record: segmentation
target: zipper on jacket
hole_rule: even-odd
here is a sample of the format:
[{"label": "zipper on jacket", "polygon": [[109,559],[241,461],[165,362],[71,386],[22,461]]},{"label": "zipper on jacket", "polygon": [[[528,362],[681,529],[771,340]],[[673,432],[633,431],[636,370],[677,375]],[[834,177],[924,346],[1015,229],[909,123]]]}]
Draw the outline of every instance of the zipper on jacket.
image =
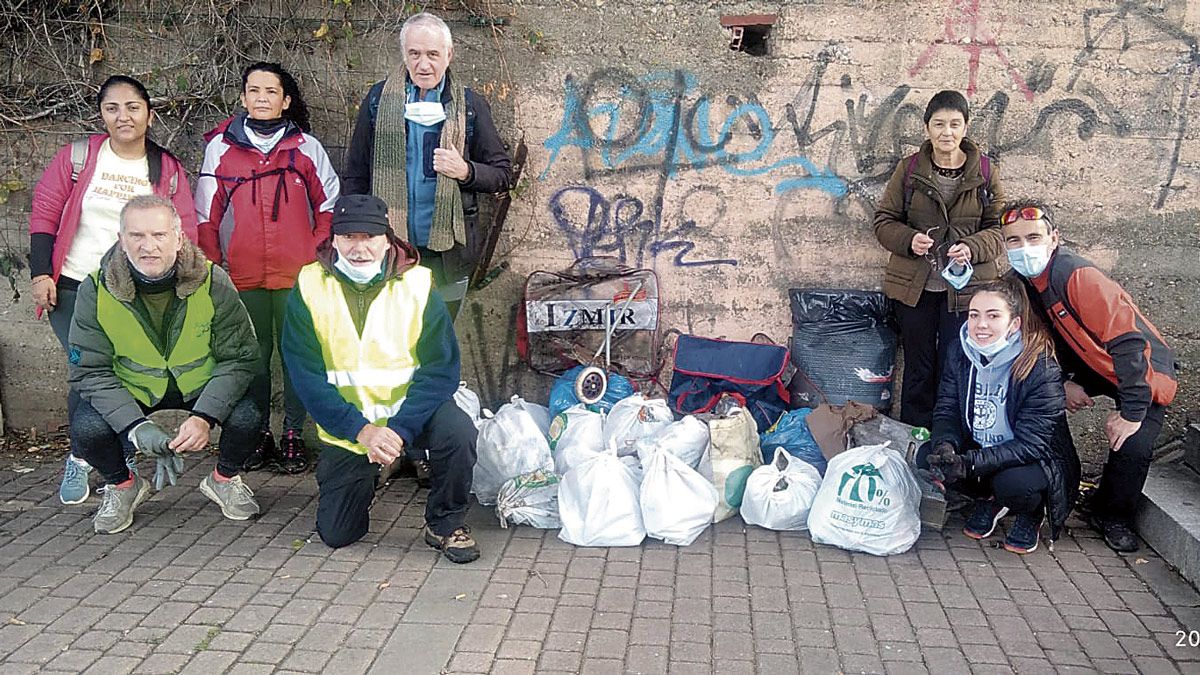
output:
[{"label": "zipper on jacket", "polygon": [[933,191],[929,194],[939,206],[947,227],[951,224],[948,215],[948,211],[943,199],[941,193],[934,184],[923,176],[914,173],[913,179],[918,180],[923,183]]}]

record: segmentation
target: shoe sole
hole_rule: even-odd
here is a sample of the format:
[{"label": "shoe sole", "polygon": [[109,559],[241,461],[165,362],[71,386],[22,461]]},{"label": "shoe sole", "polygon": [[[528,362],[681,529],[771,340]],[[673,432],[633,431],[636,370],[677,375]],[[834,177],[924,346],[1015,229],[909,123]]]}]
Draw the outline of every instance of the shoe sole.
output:
[{"label": "shoe sole", "polygon": [[258,514],[251,514],[243,515],[230,513],[213,490],[209,486],[207,478],[200,483],[200,491],[207,497],[221,508],[223,516],[230,520],[241,521],[249,520],[252,516]]},{"label": "shoe sole", "polygon": [[460,564],[464,564],[472,562],[478,559],[480,555],[478,551],[474,552],[469,558],[461,559],[454,558],[443,546],[440,540],[431,537],[430,533],[427,530],[424,535],[424,540],[426,544],[432,548],[441,552],[446,559],[453,563]]},{"label": "shoe sole", "polygon": [[975,540],[982,540],[991,536],[997,528],[1000,521],[1009,511],[1008,507],[1002,507],[996,514],[993,519],[990,529],[985,533],[981,534],[973,532],[964,527],[963,530],[964,535]]},{"label": "shoe sole", "polygon": [[95,530],[99,534],[114,534],[119,533],[127,529],[132,525],[136,508],[148,498],[150,493],[150,485],[148,481],[141,481],[138,489],[139,491],[129,512],[129,518],[117,528],[105,531]]},{"label": "shoe sole", "polygon": [[1037,550],[1040,543],[1040,536],[1039,539],[1032,547],[1028,548],[1021,547],[1012,545],[1007,542],[1003,544],[1004,549],[1010,552],[1022,555],[1032,553]]}]

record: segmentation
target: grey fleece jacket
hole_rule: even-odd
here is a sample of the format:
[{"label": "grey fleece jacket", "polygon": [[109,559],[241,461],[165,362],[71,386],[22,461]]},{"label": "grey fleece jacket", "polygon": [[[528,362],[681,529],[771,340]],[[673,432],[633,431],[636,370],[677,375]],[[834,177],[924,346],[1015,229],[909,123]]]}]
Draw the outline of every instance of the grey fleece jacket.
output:
[{"label": "grey fleece jacket", "polygon": [[[168,354],[178,339],[185,317],[183,300],[199,289],[210,269],[212,275],[211,294],[215,312],[210,331],[210,349],[216,363],[211,378],[194,398],[193,412],[220,422],[224,421],[245,393],[258,367],[259,355],[253,327],[235,288],[226,273],[219,267],[209,267],[201,250],[185,237],[176,265],[176,297],[165,314],[167,344],[159,345],[160,353]],[[113,371],[114,347],[97,319],[97,284],[90,276],[80,284],[69,336],[69,374],[71,387],[100,413],[114,430],[120,433],[146,417],[143,408]],[[160,342],[142,302],[135,301],[137,293],[127,256],[117,243],[102,258],[99,279],[113,296],[132,310],[153,343]]]}]

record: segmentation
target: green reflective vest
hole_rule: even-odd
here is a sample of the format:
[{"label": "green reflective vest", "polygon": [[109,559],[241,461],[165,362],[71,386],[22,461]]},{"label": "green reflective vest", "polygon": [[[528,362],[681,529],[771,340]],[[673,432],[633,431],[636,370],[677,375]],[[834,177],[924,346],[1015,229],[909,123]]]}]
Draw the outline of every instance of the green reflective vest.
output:
[{"label": "green reflective vest", "polygon": [[183,324],[173,345],[165,345],[171,351],[165,358],[147,334],[142,321],[131,307],[114,297],[100,280],[98,271],[92,275],[97,287],[97,320],[113,346],[113,371],[127,389],[142,405],[155,406],[165,395],[172,375],[185,399],[190,399],[206,385],[212,375],[215,365],[210,346],[211,324],[215,313],[211,293],[211,263],[207,263],[207,275],[201,286],[185,300]]},{"label": "green reflective vest", "polygon": [[[341,282],[332,274],[326,272],[318,261],[303,268],[298,276],[297,286],[311,315],[316,338],[321,345],[328,383],[337,387],[343,399],[355,406],[367,421],[383,427],[403,403],[418,365],[416,350],[423,326],[423,317],[433,280],[428,269],[418,266],[406,271],[400,279],[389,279],[368,308],[362,335],[358,333],[347,303]],[[328,432],[317,423],[318,436],[322,442],[365,455],[368,448],[352,440],[342,439]]]}]

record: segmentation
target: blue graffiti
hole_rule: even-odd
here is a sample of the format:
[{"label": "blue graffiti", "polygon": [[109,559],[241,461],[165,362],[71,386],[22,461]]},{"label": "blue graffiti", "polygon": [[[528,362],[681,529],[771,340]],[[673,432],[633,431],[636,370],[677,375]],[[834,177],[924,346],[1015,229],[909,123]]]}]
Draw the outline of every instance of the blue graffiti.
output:
[{"label": "blue graffiti", "polygon": [[695,188],[682,198],[676,227],[663,229],[654,214],[648,214],[643,201],[630,195],[619,194],[609,201],[600,191],[588,186],[569,186],[558,191],[550,198],[549,209],[557,226],[567,238],[570,249],[577,258],[598,255],[615,255],[621,262],[642,268],[649,259],[657,259],[660,254],[674,253],[672,261],[678,267],[692,267],[725,265],[736,266],[738,260],[726,258],[706,259],[690,259],[697,246],[693,240],[700,228],[695,219],[686,216],[688,201],[694,194],[709,193],[718,199],[718,207],[712,213],[713,222],[719,222],[724,215],[725,203],[720,194],[711,188]]},{"label": "blue graffiti", "polygon": [[[847,194],[846,182],[828,168],[820,168],[799,151],[771,162],[765,160],[778,138],[768,111],[751,94],[744,101],[732,95],[725,100],[730,109],[713,135],[714,106],[710,95],[699,95],[696,77],[684,71],[655,72],[638,78],[623,70],[600,70],[581,83],[570,75],[564,83],[564,111],[559,130],[543,143],[551,155],[543,179],[565,149],[578,148],[583,156],[586,179],[601,174],[657,172],[662,180],[675,178],[680,172],[718,167],[733,176],[750,177],[782,172],[786,174],[774,188],[778,194],[800,189],[817,189],[839,198]],[[727,149],[737,127],[747,127],[755,146],[739,151]],[[601,87],[617,91],[617,100],[593,101]]]}]

